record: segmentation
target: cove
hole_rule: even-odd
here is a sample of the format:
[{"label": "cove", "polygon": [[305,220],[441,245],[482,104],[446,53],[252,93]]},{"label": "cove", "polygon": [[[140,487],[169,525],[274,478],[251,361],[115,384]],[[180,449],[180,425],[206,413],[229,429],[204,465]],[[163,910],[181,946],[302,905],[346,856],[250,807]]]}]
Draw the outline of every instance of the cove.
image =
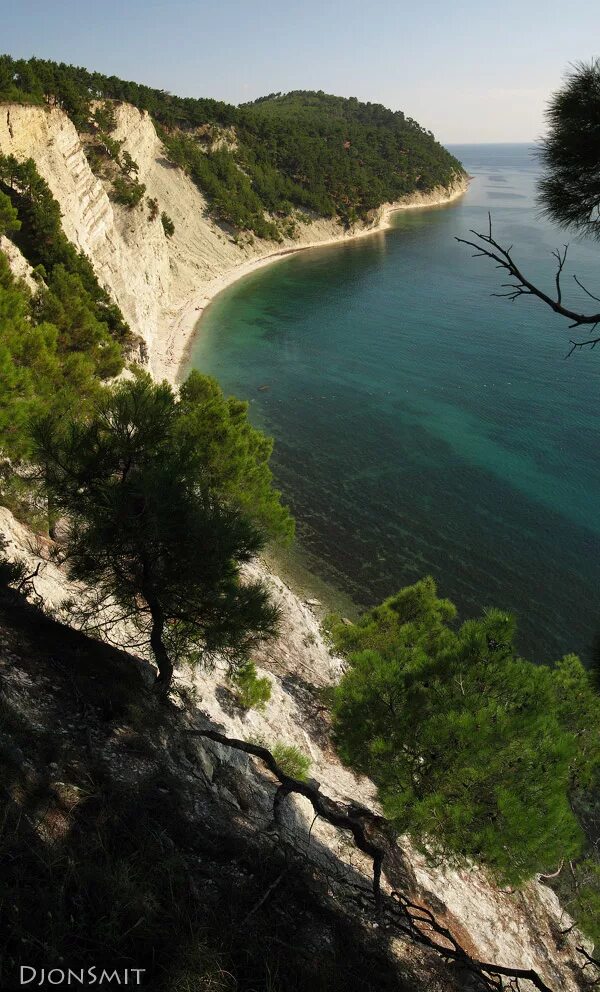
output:
[{"label": "cove", "polygon": [[[241,279],[215,299],[202,317],[191,354],[191,365],[217,378],[227,392],[249,400],[252,420],[275,437],[274,472],[298,523],[298,554],[309,568],[361,605],[370,605],[427,573],[435,576],[440,594],[455,600],[463,619],[492,604],[517,614],[520,650],[535,661],[549,661],[570,650],[588,660],[600,625],[600,493],[599,438],[600,352],[582,351],[565,360],[570,332],[562,321],[530,299],[513,304],[491,296],[506,279],[486,261],[473,259],[453,238],[486,228],[490,210],[497,238],[512,245],[524,271],[551,291],[554,273],[551,251],[565,242],[565,235],[540,218],[535,201],[536,159],[530,146],[452,146],[474,179],[467,195],[449,206],[395,213],[391,229],[344,245],[302,251]],[[585,242],[571,244],[564,299],[585,308],[585,298],[572,279],[573,272],[597,294],[598,248]]]}]

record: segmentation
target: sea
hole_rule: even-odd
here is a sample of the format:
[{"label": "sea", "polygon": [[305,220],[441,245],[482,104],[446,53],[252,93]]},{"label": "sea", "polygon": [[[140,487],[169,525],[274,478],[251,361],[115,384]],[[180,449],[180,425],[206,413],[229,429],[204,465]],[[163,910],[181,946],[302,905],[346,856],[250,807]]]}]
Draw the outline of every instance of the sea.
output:
[{"label": "sea", "polygon": [[426,574],[434,576],[440,594],[453,600],[465,620],[494,605],[517,616],[519,652],[537,662],[550,662],[570,651],[589,661],[600,629],[600,350],[579,350],[567,358],[570,338],[579,336],[539,301],[524,296],[514,302],[498,296],[508,275],[455,240],[492,227],[495,238],[510,247],[524,273],[552,293],[556,263],[552,252],[570,241],[563,280],[565,304],[588,309],[599,306],[579,289],[574,276],[600,297],[600,246],[566,234],[542,217],[535,197],[540,164],[535,146],[502,144],[450,146],[473,178],[466,196],[448,205],[394,213],[391,228],[352,242],[299,252],[246,276],[215,298],[200,320],[189,364],[217,378],[226,392],[248,400],[251,420],[275,438],[273,466],[277,484],[298,521],[293,560],[352,612],[375,603]]}]

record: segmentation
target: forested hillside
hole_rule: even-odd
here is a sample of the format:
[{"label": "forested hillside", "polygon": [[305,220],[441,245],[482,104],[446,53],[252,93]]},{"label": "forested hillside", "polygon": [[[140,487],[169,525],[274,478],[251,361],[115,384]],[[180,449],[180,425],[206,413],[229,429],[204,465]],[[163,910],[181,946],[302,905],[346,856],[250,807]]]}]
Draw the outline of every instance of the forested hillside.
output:
[{"label": "forested hillside", "polygon": [[355,98],[346,99],[321,92],[297,91],[287,94],[274,94],[242,108],[249,116],[248,143],[257,158],[276,163],[282,173],[312,192],[312,206],[325,213],[335,210],[345,218],[361,215],[387,201],[393,201],[416,189],[429,190],[436,186],[451,184],[457,172],[462,173],[461,164],[437,142],[432,134],[402,112],[393,112],[380,104],[362,103]]},{"label": "forested hillside", "polygon": [[181,98],[153,88],[80,68],[38,59],[16,60],[6,56],[0,57],[0,100],[56,105],[65,110],[81,132],[93,133],[105,129],[92,112],[93,100],[122,100],[150,113],[160,131],[171,158],[187,170],[209,201],[214,216],[240,230],[249,230],[262,237],[275,239],[291,231],[297,211],[338,218],[348,226],[380,205],[417,190],[426,192],[438,186],[449,186],[463,171],[460,163],[435,140],[432,134],[402,112],[393,112],[380,105],[307,91],[271,95],[240,107],[209,99]]}]

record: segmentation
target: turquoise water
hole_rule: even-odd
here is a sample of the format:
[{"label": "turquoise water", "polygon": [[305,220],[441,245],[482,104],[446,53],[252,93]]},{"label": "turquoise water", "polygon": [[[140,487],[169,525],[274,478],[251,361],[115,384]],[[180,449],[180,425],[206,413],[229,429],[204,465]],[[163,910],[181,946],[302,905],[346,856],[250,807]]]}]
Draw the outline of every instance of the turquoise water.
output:
[{"label": "turquoise water", "polygon": [[[562,321],[530,299],[513,303],[489,297],[502,279],[491,263],[472,259],[468,250],[453,240],[471,228],[484,229],[491,209],[496,236],[512,244],[524,269],[550,289],[553,281],[552,251],[566,236],[540,219],[533,200],[537,166],[530,147],[488,145],[451,148],[475,178],[466,197],[449,206],[395,214],[392,229],[346,245],[301,252],[248,276],[219,296],[204,314],[192,355],[192,365],[217,377],[225,389],[251,401],[251,418],[276,437],[275,472],[297,519],[300,553],[309,567],[362,604],[371,604],[428,572],[436,577],[441,592],[457,602],[462,616],[474,615],[487,605],[496,605],[518,614],[521,650],[537,660],[547,660],[571,649],[586,655],[600,626],[600,482],[599,443],[600,351],[577,353],[565,362],[569,333]],[[597,247],[572,244],[567,302],[585,304],[570,275],[574,272],[597,292]]]}]

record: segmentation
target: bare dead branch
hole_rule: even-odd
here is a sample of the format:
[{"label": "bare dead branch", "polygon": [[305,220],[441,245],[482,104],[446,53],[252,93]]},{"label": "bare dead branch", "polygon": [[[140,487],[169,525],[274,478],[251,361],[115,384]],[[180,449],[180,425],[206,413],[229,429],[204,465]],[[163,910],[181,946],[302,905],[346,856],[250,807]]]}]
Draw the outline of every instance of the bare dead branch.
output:
[{"label": "bare dead branch", "polygon": [[266,890],[258,901],[248,912],[239,926],[244,926],[248,920],[267,900],[271,894],[280,883],[282,880],[288,869],[284,868],[282,872],[277,877]]},{"label": "bare dead branch", "polygon": [[384,851],[367,837],[370,826],[386,824],[385,820],[368,810],[358,810],[350,814],[338,803],[321,793],[317,786],[291,777],[282,770],[269,750],[261,745],[226,737],[215,730],[189,730],[191,734],[207,738],[223,745],[234,748],[262,760],[280,783],[276,794],[274,812],[288,794],[295,793],[303,796],[310,801],[315,813],[334,826],[351,832],[356,846],[371,858],[373,863],[373,892],[376,900],[380,899],[380,889],[381,873]]},{"label": "bare dead branch", "polygon": [[577,952],[581,954],[585,958],[587,963],[595,966],[596,967],[600,968],[600,959],[595,958],[589,954],[589,952],[582,946],[576,948]]},{"label": "bare dead branch", "polygon": [[24,576],[19,583],[15,589],[19,592],[23,591],[24,587],[29,586],[33,588],[33,581],[39,574],[41,562],[38,562],[34,571],[29,574]]},{"label": "bare dead branch", "polygon": [[581,282],[578,278],[574,273],[573,278],[577,285],[591,298],[600,303],[600,297],[596,296],[589,291]]},{"label": "bare dead branch", "polygon": [[561,872],[565,864],[564,857],[560,862],[557,869],[553,872],[544,874],[542,873],[537,874],[539,879],[549,879],[557,877]]},{"label": "bare dead branch", "polygon": [[600,337],[595,337],[597,338],[592,338],[581,341],[573,341],[572,338],[569,342],[571,346],[568,352],[564,358],[568,358],[575,350],[584,348],[589,346],[592,351],[600,341]]},{"label": "bare dead branch", "polygon": [[560,304],[562,299],[560,280],[563,268],[566,260],[568,249],[568,244],[564,245],[562,255],[559,250],[553,250],[552,254],[557,260],[557,269],[555,279],[557,294],[557,303]]},{"label": "bare dead branch", "polygon": [[[486,257],[495,262],[497,267],[507,271],[514,281],[501,284],[507,292],[490,294],[494,296],[508,298],[513,302],[521,296],[533,296],[540,300],[554,312],[570,321],[569,329],[591,325],[595,328],[600,322],[600,313],[581,313],[564,306],[562,299],[562,290],[561,279],[568,254],[568,245],[564,245],[562,250],[555,249],[552,253],[557,262],[557,267],[555,275],[556,296],[552,297],[529,280],[522,272],[512,256],[512,246],[505,248],[493,238],[491,216],[488,212],[488,233],[486,234],[471,229],[469,233],[477,240],[472,241],[467,239],[456,237],[456,241],[474,249],[473,257]],[[576,349],[589,348],[593,349],[600,339],[591,337],[580,341],[570,341],[571,347],[566,357],[570,356]],[[600,298],[593,294],[574,276],[575,283],[591,298],[600,303]]]},{"label": "bare dead branch", "polygon": [[504,966],[475,959],[463,948],[448,928],[439,923],[430,910],[411,901],[402,893],[393,890],[388,899],[381,893],[381,878],[385,856],[395,844],[389,822],[365,807],[345,806],[324,795],[316,785],[289,777],[280,767],[271,752],[263,746],[228,737],[214,730],[189,729],[188,733],[226,746],[260,759],[279,782],[274,799],[274,812],[286,796],[292,793],[302,795],[310,801],[315,814],[334,826],[350,832],[358,849],[370,856],[373,863],[372,892],[362,886],[356,887],[360,899],[372,898],[374,912],[398,933],[439,954],[442,959],[454,962],[473,974],[484,992],[500,992],[505,986],[503,980],[508,979],[508,988],[519,989],[521,980],[530,982],[540,992],[553,992],[535,970]]}]

